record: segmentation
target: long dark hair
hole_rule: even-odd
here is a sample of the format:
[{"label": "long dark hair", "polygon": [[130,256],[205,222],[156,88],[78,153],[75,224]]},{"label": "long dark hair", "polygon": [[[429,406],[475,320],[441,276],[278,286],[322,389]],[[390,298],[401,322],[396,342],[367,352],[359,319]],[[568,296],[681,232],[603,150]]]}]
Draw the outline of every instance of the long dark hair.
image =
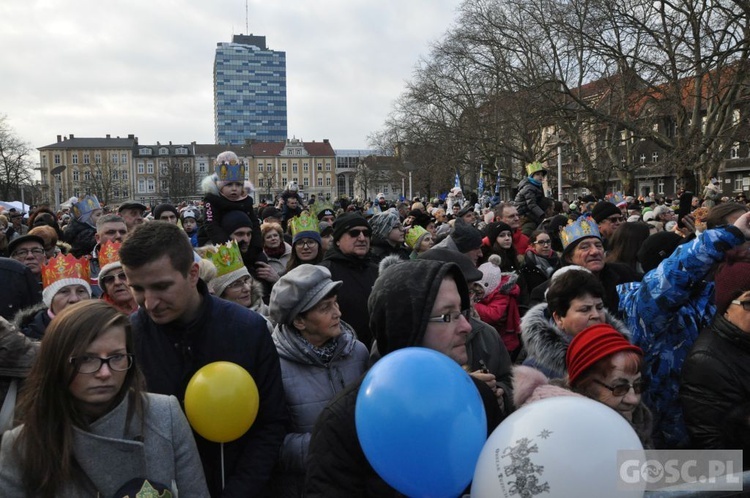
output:
[{"label": "long dark hair", "polygon": [[643,243],[650,234],[650,227],[648,223],[642,222],[632,222],[622,224],[614,233],[609,241],[609,250],[606,259],[607,262],[616,262],[625,263],[636,271],[638,261],[637,254]]},{"label": "long dark hair", "polygon": [[[115,326],[123,326],[126,331],[126,346],[129,353],[133,352],[133,339],[128,318],[106,302],[99,300],[86,300],[65,308],[48,326],[37,359],[21,392],[19,403],[19,422],[24,423],[14,448],[21,463],[23,481],[29,496],[53,497],[69,482],[81,479],[80,471],[73,454],[73,427],[88,428],[88,421],[76,407],[74,399],[70,393],[69,386],[77,373],[69,360],[73,356],[84,354],[87,347],[102,333]],[[144,403],[144,379],[137,366],[133,365],[126,373],[124,383],[112,406],[116,406],[127,395],[132,396],[127,419],[135,415],[143,421]]]}]

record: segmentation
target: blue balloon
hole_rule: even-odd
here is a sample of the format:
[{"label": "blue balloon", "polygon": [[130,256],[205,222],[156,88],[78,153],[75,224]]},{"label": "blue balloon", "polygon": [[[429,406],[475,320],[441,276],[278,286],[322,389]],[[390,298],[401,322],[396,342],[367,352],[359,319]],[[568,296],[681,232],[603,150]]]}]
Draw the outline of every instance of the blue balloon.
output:
[{"label": "blue balloon", "polygon": [[480,394],[468,374],[454,361],[441,353],[425,348],[405,348],[386,355],[371,368],[362,383],[356,402],[355,419],[358,438],[368,460],[376,472],[393,488],[411,497],[456,497],[471,483],[476,464],[487,437],[486,415]]}]

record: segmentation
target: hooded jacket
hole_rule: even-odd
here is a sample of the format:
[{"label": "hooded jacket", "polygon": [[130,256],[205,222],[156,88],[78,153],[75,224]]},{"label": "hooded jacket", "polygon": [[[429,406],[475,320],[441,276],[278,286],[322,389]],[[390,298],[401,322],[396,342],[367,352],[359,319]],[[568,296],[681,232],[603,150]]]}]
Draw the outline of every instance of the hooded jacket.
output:
[{"label": "hooded jacket", "polygon": [[0,257],[0,280],[2,284],[0,288],[0,316],[8,320],[13,320],[15,315],[21,310],[42,302],[42,288],[36,275],[32,273],[30,269],[23,264],[13,259]]},{"label": "hooded jacket", "polygon": [[14,327],[31,339],[40,341],[43,337],[47,327],[52,319],[49,315],[47,306],[43,303],[40,303],[31,307],[19,311],[14,318],[13,323]]},{"label": "hooded jacket", "polygon": [[713,298],[714,284],[705,280],[715,264],[724,258],[726,250],[744,243],[744,237],[738,228],[731,226],[707,230],[691,242],[678,246],[676,250],[656,268],[646,274],[641,282],[633,282],[617,286],[620,297],[620,309],[632,334],[632,341],[644,351],[644,363],[649,367],[642,373],[648,389],[643,392],[644,401],[653,411],[655,423],[655,442],[658,447],[681,447],[688,444],[688,436],[679,399],[679,379],[683,364],[698,337],[700,331],[710,324],[716,312]]},{"label": "hooded jacket", "polygon": [[[375,472],[367,460],[357,438],[354,414],[357,396],[362,382],[361,378],[357,382],[347,387],[323,410],[317,422],[311,438],[307,462],[306,493],[307,498],[396,497],[403,496],[383,481]],[[431,311],[443,278],[451,274],[457,282],[463,308],[469,308],[468,289],[458,266],[452,263],[418,259],[394,265],[384,270],[373,289],[369,299],[371,329],[377,341],[378,347],[383,356],[393,351],[422,343]],[[475,381],[484,402],[487,413],[489,434],[500,421],[500,410],[496,399],[485,384]]]},{"label": "hooded jacket", "polygon": [[544,218],[544,211],[538,204],[544,196],[544,193],[541,185],[537,185],[531,181],[529,177],[525,177],[518,183],[518,192],[515,198],[515,203],[519,216],[525,217],[539,225]]},{"label": "hooded jacket", "polygon": [[96,232],[96,228],[88,223],[82,223],[74,218],[65,229],[63,233],[64,241],[71,245],[71,252],[74,257],[79,258],[88,255],[93,250],[97,243],[95,238]]},{"label": "hooded jacket", "polygon": [[368,364],[368,352],[365,346],[355,338],[352,328],[344,322],[340,322],[342,333],[338,338],[336,348],[329,363],[323,363],[299,338],[299,333],[285,325],[277,325],[273,334],[274,343],[279,354],[287,408],[290,415],[290,423],[280,451],[280,457],[274,477],[274,496],[283,497],[298,497],[303,495],[305,466],[311,434],[316,420],[330,400],[348,385],[354,383],[366,372]]},{"label": "hooded jacket", "polygon": [[[524,345],[527,352],[527,357],[523,365],[534,367],[551,379],[564,378],[567,372],[566,363],[566,353],[572,337],[557,327],[548,309],[547,303],[541,303],[531,308],[524,316],[521,321],[521,333]],[[630,340],[630,333],[622,322],[612,316],[609,312],[605,310],[605,322],[613,327]]]}]

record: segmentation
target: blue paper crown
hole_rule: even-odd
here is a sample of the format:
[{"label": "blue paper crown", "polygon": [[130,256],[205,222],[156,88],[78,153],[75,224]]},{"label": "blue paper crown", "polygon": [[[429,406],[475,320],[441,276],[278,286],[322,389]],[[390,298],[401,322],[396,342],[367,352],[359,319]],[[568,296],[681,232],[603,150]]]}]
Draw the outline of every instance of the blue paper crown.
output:
[{"label": "blue paper crown", "polygon": [[588,214],[579,217],[575,222],[569,221],[567,225],[560,228],[560,236],[565,250],[571,243],[585,237],[595,237],[601,239],[601,235],[598,226],[592,217]]},{"label": "blue paper crown", "polygon": [[75,218],[79,219],[86,214],[97,209],[102,208],[96,196],[92,194],[93,195],[87,195],[78,201],[72,204],[71,209]]},{"label": "blue paper crown", "polygon": [[224,182],[238,182],[243,183],[245,180],[245,164],[241,162],[235,153],[230,151],[225,151],[218,155],[215,164],[214,169],[218,180]]},{"label": "blue paper crown", "polygon": [[617,205],[621,204],[625,202],[626,202],[625,198],[621,192],[615,192],[607,196],[607,200],[611,203]]}]

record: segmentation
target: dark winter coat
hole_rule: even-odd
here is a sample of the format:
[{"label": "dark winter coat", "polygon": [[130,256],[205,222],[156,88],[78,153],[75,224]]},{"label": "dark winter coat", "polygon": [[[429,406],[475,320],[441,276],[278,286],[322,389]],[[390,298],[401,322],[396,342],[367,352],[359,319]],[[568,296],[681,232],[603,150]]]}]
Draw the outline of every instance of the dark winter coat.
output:
[{"label": "dark winter coat", "polygon": [[519,216],[524,217],[538,225],[544,218],[544,211],[539,205],[540,201],[544,198],[544,192],[541,185],[535,185],[527,176],[518,183],[518,192],[515,198],[515,203]]},{"label": "dark winter coat", "polygon": [[332,281],[342,281],[343,283],[338,290],[338,302],[342,314],[341,319],[351,325],[360,341],[369,349],[372,344],[373,338],[370,331],[368,301],[373,285],[378,276],[378,267],[372,261],[369,255],[363,258],[343,254],[336,245],[329,249],[320,265],[330,269]]},{"label": "dark winter coat", "polygon": [[[567,372],[566,363],[566,353],[572,337],[558,327],[554,321],[546,303],[541,303],[531,308],[524,316],[521,321],[521,336],[527,353],[527,357],[523,364],[540,370],[550,379],[564,378]],[[630,340],[630,333],[622,322],[615,318],[607,311],[605,315],[605,321]]]},{"label": "dark winter coat", "polygon": [[150,392],[173,395],[183,402],[187,384],[197,370],[214,361],[228,361],[238,364],[250,373],[258,388],[260,405],[257,417],[250,430],[237,440],[223,444],[226,485],[221,493],[221,445],[207,440],[196,434],[196,441],[212,496],[233,497],[261,496],[271,475],[284,436],[287,419],[279,360],[265,321],[260,315],[237,304],[210,295],[205,284],[199,280],[198,288],[203,299],[198,317],[190,324],[174,327],[154,323],[143,308],[131,315],[135,341],[136,356],[143,372]]},{"label": "dark winter coat", "polygon": [[526,284],[528,289],[533,289],[547,281],[556,270],[560,268],[561,264],[560,259],[554,251],[549,258],[537,254],[532,251],[527,251],[524,256],[524,260],[520,272]]},{"label": "dark winter coat", "polygon": [[42,339],[47,327],[52,319],[49,315],[47,306],[42,302],[36,305],[20,311],[15,317],[13,322],[15,327],[26,336],[34,340],[38,341]]},{"label": "dark winter coat", "polygon": [[222,196],[212,176],[203,179],[202,188],[205,195],[204,200],[205,219],[198,232],[198,242],[199,246],[210,244],[221,244],[228,241],[231,234],[226,233],[221,226],[222,217],[230,211],[235,210],[241,211],[248,215],[252,223],[252,237],[249,251],[254,255],[262,251],[263,243],[260,228],[260,224],[253,206],[254,202],[250,195],[239,201],[232,201]]},{"label": "dark winter coat", "polygon": [[[750,334],[744,332],[721,315],[717,315],[711,325],[702,331],[685,361],[682,368],[680,395],[685,422],[693,447],[711,449],[742,449],[750,451],[750,447],[733,437],[728,428],[728,419],[733,409],[750,402]],[[744,419],[745,435],[748,430],[748,422]]]},{"label": "dark winter coat", "polygon": [[30,269],[23,264],[10,258],[0,258],[0,315],[7,320],[13,320],[15,315],[21,310],[28,308],[42,301],[42,288],[36,275],[32,273]]},{"label": "dark winter coat", "polygon": [[357,381],[367,371],[368,361],[368,351],[362,343],[356,340],[352,329],[346,323],[341,322],[342,334],[338,337],[336,349],[330,362],[324,363],[299,340],[299,333],[284,325],[277,326],[272,335],[280,358],[286,401],[290,416],[290,424],[282,445],[278,464],[274,476],[273,495],[279,497],[300,497],[304,495],[304,486],[305,462],[308,452],[310,437],[317,418],[331,399],[348,385]]},{"label": "dark winter coat", "polygon": [[93,251],[97,243],[95,238],[96,232],[96,228],[88,223],[83,223],[73,218],[70,224],[66,226],[63,235],[64,241],[71,245],[71,252],[74,257],[78,258],[87,255]]},{"label": "dark winter coat", "polygon": [[396,256],[403,260],[410,259],[410,252],[406,247],[400,246],[394,247],[385,240],[380,240],[378,241],[373,241],[371,245],[371,256],[372,260],[375,264],[379,264],[385,257],[392,256]]}]

